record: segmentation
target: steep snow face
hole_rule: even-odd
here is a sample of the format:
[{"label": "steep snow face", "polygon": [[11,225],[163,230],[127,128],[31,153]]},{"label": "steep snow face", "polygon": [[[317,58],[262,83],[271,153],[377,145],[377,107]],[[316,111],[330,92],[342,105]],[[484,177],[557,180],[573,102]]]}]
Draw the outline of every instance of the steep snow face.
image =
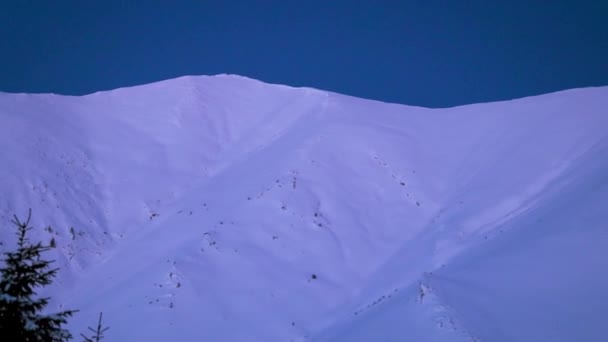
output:
[{"label": "steep snow face", "polygon": [[[68,97],[49,95],[1,94],[0,111],[2,118],[0,143],[6,147],[2,162],[6,165],[0,180],[4,196],[0,209],[0,219],[6,220],[16,212],[22,214],[27,206],[36,209],[36,223],[51,224],[60,239],[62,235],[88,235],[87,239],[73,245],[67,253],[76,260],[86,263],[89,253],[100,254],[107,244],[126,236],[142,224],[158,217],[160,210],[179,198],[196,184],[210,179],[221,170],[254,149],[271,142],[282,130],[287,129],[305,112],[319,102],[311,99],[312,95],[277,86],[269,92],[261,82],[245,82],[236,78],[220,77],[216,82],[186,77],[139,88],[123,89],[80,97]],[[75,249],[85,249],[80,254]],[[74,234],[68,230],[74,226]]]},{"label": "steep snow face", "polygon": [[[432,237],[416,239],[406,244],[403,252],[394,256],[382,273],[373,277],[375,296],[367,295],[368,299],[351,308],[353,315],[338,324],[334,324],[317,336],[316,341],[397,341],[411,339],[418,341],[566,341],[580,340],[600,341],[605,339],[606,331],[599,314],[608,308],[608,276],[600,271],[608,266],[608,231],[606,225],[608,146],[604,142],[595,145],[580,157],[564,172],[514,214],[510,214],[471,239],[466,250],[452,258],[442,259],[445,263],[436,268],[427,268],[415,282],[404,277],[405,271],[413,268],[407,264],[433,254],[429,239],[434,240],[436,248],[445,237],[440,234],[426,235]],[[393,290],[389,291],[382,286],[382,280],[400,277]]]},{"label": "steep snow face", "polygon": [[55,304],[81,309],[69,326],[75,331],[84,330],[102,310],[111,328],[107,336],[113,340],[186,341],[394,340],[449,341],[480,339],[493,341],[597,339],[602,329],[593,313],[608,309],[608,278],[599,271],[608,267],[605,210],[608,141],[608,88],[580,89],[511,101],[433,110],[364,100],[311,89],[271,85],[237,76],[224,75],[211,77],[188,77],[80,97],[48,95],[0,94],[0,143],[3,147],[0,174],[0,220],[4,221],[0,249],[12,246],[9,217],[33,207],[36,239],[55,239],[58,248],[52,254],[61,268],[60,280],[49,290]]}]

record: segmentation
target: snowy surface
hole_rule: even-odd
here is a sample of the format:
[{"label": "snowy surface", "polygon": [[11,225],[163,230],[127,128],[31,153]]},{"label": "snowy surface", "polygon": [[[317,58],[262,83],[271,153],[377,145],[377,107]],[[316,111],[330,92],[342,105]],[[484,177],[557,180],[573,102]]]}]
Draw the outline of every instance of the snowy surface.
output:
[{"label": "snowy surface", "polygon": [[11,214],[23,215],[32,206],[36,238],[47,241],[54,237],[58,247],[51,252],[61,270],[58,281],[45,293],[53,296],[53,308],[80,308],[69,327],[75,335],[96,323],[98,312],[103,311],[110,341],[605,341],[608,329],[603,322],[608,303],[608,87],[579,89],[510,101],[440,109],[430,109],[375,102],[312,89],[271,85],[238,76],[221,75],[210,77],[188,77],[77,97],[0,93],[0,232],[1,250],[14,245]]}]

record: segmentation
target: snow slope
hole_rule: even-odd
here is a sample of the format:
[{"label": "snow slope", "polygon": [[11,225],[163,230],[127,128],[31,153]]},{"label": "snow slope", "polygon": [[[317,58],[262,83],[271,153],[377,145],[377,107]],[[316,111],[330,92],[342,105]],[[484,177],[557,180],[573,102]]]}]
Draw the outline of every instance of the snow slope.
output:
[{"label": "snow slope", "polygon": [[13,245],[9,217],[33,207],[36,237],[45,241],[55,238],[58,247],[52,252],[62,270],[59,280],[48,292],[54,299],[53,305],[81,309],[69,326],[74,332],[83,331],[103,310],[110,340],[257,341],[540,341],[602,340],[605,334],[600,315],[608,309],[608,259],[607,201],[608,149],[608,87],[579,89],[510,101],[440,109],[430,109],[375,102],[312,89],[271,85],[238,76],[221,75],[210,77],[188,77],[77,97],[0,93],[0,191],[1,249]]}]

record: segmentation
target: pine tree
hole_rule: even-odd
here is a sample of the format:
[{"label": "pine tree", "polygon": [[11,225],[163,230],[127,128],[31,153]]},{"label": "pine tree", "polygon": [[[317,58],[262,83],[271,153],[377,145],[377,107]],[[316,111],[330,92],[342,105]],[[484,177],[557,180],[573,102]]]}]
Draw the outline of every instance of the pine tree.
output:
[{"label": "pine tree", "polygon": [[98,323],[97,327],[95,329],[91,327],[87,328],[94,334],[89,337],[81,333],[81,335],[84,339],[83,342],[100,342],[104,337],[103,333],[104,334],[109,328],[110,327],[103,327],[102,324],[102,313],[100,312]]},{"label": "pine tree", "polygon": [[61,327],[76,310],[67,310],[52,314],[42,314],[41,312],[47,305],[50,298],[36,298],[35,288],[50,285],[58,270],[49,266],[53,262],[41,259],[41,254],[51,248],[40,243],[30,244],[26,235],[31,229],[29,225],[31,213],[29,209],[27,220],[22,223],[15,215],[12,223],[17,226],[18,243],[16,252],[4,252],[5,264],[0,270],[0,336],[11,336],[11,341],[35,342],[61,342],[69,340],[72,336],[69,332]]}]

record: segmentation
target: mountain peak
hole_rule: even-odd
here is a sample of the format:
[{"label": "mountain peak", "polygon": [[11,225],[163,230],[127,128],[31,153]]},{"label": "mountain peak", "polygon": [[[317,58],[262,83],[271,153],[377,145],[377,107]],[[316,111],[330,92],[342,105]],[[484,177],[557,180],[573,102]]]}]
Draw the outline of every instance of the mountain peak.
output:
[{"label": "mountain peak", "polygon": [[[606,269],[604,224],[608,214],[602,207],[608,198],[603,175],[608,174],[607,88],[579,90],[511,101],[442,109],[415,108],[266,83],[236,75],[184,77],[77,97],[0,94],[0,193],[0,221],[33,208],[33,241],[54,239],[58,247],[51,252],[60,270],[61,288],[52,289],[53,304],[81,310],[71,323],[72,331],[83,331],[102,310],[110,323],[113,340],[181,340],[280,341],[312,339],[316,341],[391,340],[526,340],[600,340],[603,326],[597,313],[608,307],[595,299],[607,297],[608,279],[600,270]],[[13,233],[1,230],[2,250],[12,245]],[[557,323],[560,336],[551,335]]]}]

